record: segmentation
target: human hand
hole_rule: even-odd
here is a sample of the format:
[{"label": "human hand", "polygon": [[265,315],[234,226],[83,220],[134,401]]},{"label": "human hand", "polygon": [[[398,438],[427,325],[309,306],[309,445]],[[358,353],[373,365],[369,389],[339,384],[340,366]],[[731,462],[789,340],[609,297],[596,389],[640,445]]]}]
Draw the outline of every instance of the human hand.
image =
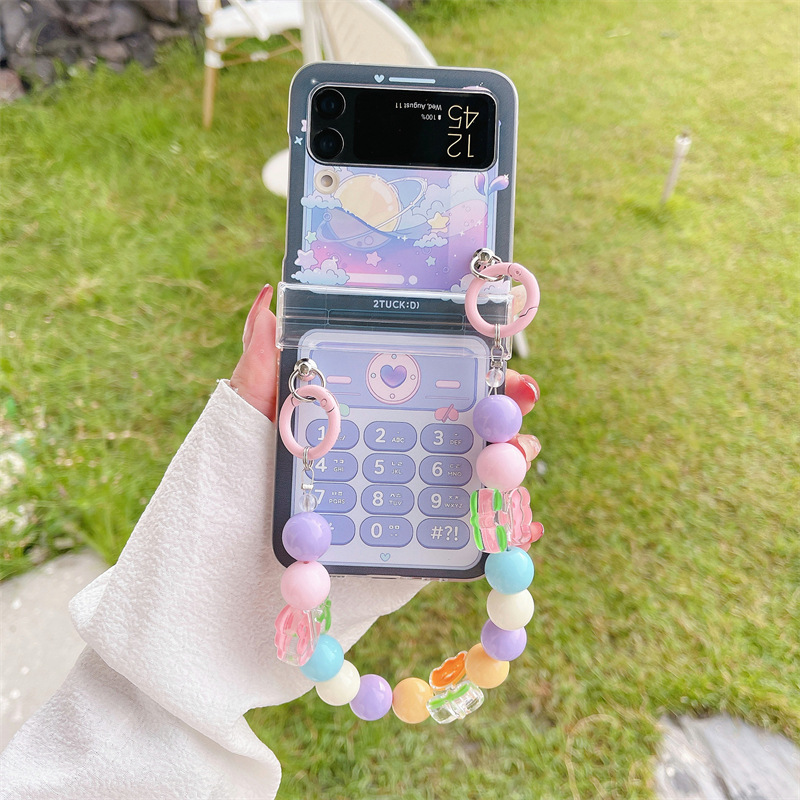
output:
[{"label": "human hand", "polygon": [[231,387],[250,404],[274,422],[276,418],[278,350],[275,344],[276,326],[276,317],[269,309],[273,293],[273,286],[267,284],[258,295],[246,319],[243,335],[243,353],[230,380]]}]

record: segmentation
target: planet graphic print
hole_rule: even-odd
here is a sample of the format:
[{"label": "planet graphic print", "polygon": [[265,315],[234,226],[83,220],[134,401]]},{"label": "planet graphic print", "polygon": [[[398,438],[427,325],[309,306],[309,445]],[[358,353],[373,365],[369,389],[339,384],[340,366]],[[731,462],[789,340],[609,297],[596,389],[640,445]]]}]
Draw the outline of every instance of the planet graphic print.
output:
[{"label": "planet graphic print", "polygon": [[[415,207],[424,196],[427,184],[424,179],[416,177],[404,177],[389,182],[378,175],[356,174],[344,180],[332,196],[341,203],[341,207],[329,208],[319,232],[322,238],[330,241],[346,243],[350,246],[359,249],[372,249],[380,246],[393,238],[385,233],[411,233],[398,230],[401,217]],[[407,183],[416,184],[416,196],[404,204],[397,187]]]}]

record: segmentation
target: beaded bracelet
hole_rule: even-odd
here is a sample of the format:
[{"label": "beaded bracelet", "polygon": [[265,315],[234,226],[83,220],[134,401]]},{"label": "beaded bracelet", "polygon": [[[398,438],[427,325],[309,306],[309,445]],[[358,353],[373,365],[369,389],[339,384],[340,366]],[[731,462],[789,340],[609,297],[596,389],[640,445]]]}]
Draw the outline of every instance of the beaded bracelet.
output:
[{"label": "beaded bracelet", "polygon": [[[298,667],[312,681],[321,700],[335,707],[348,704],[357,717],[370,721],[384,717],[391,708],[402,722],[419,723],[430,717],[442,725],[465,717],[483,705],[483,690],[499,686],[509,674],[509,662],[523,654],[527,641],[526,626],[534,614],[534,601],[528,589],[534,574],[534,565],[526,550],[543,535],[543,525],[532,520],[529,492],[520,484],[541,447],[536,437],[519,434],[523,418],[540,398],[535,380],[504,368],[508,356],[501,339],[523,329],[538,310],[539,290],[534,276],[518,264],[504,263],[487,250],[477,252],[470,267],[475,277],[468,289],[464,305],[469,321],[477,331],[495,337],[486,378],[490,393],[475,405],[472,424],[477,435],[488,442],[476,460],[476,472],[484,487],[474,491],[470,498],[470,523],[477,548],[488,554],[484,572],[491,589],[486,602],[488,618],[481,631],[480,642],[448,659],[431,672],[427,681],[414,677],[403,678],[393,689],[383,677],[373,674],[360,675],[356,667],[345,659],[341,644],[328,633],[331,623],[330,576],[320,561],[331,545],[332,530],[323,516],[315,512],[313,461],[329,451],[340,434],[340,415],[335,397],[325,387],[325,379],[311,359],[298,360],[289,382],[290,394],[280,411],[279,431],[287,450],[303,461],[301,510],[285,523],[281,541],[294,561],[281,576],[281,593],[287,604],[275,619],[277,658]],[[522,282],[527,292],[526,304],[516,321],[505,326],[492,326],[479,316],[476,297],[485,281],[498,280],[508,275]],[[328,429],[324,440],[312,448],[300,445],[293,437],[290,423],[294,409],[302,402],[316,401],[328,415]],[[505,394],[496,394],[505,379]],[[307,382],[316,377],[322,385]]]}]

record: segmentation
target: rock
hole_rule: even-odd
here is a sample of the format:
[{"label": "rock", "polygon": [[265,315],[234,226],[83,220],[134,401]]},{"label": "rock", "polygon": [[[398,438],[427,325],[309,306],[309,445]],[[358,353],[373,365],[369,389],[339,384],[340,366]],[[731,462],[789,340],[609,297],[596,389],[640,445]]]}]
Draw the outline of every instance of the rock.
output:
[{"label": "rock", "polygon": [[81,4],[80,10],[71,11],[67,14],[67,18],[74,27],[85,34],[94,26],[102,23],[108,12],[107,4],[100,3],[96,0]]},{"label": "rock", "polygon": [[74,14],[79,15],[83,14],[85,9],[88,4],[89,0],[56,0],[57,3],[62,10],[67,14]]},{"label": "rock", "polygon": [[155,65],[155,45],[152,38],[146,33],[138,33],[134,35],[126,37],[122,40],[125,44],[130,52],[131,56],[145,67],[151,67]]},{"label": "rock", "polygon": [[179,21],[187,23],[196,23],[202,18],[197,1],[198,0],[178,0],[178,11]]},{"label": "rock", "polygon": [[93,63],[99,57],[106,61],[113,70],[121,70],[124,63],[134,58],[146,67],[154,66],[156,43],[187,36],[195,36],[200,16],[196,0],[0,0],[0,60],[6,60],[25,86],[52,83],[58,76],[53,60],[72,66],[81,60]]},{"label": "rock", "polygon": [[35,53],[39,55],[51,56],[61,58],[63,53],[70,51],[78,52],[81,46],[81,40],[76,37],[65,37],[52,39],[43,43],[37,42]]},{"label": "rock", "polygon": [[686,716],[660,720],[664,736],[655,775],[656,796],[662,800],[761,800],[796,797],[800,770],[800,749],[784,737],[754,727],[723,714],[704,719],[696,719]]},{"label": "rock", "polygon": [[112,71],[119,74],[123,73],[126,65],[122,63],[110,61],[106,61],[106,67]]},{"label": "rock", "polygon": [[25,92],[22,82],[16,72],[10,69],[0,69],[0,104],[10,103],[24,96]]},{"label": "rock", "polygon": [[140,7],[121,2],[113,2],[109,8],[110,20],[107,39],[119,39],[146,29],[148,21],[145,14]]},{"label": "rock", "polygon": [[140,4],[148,15],[152,19],[164,22],[177,23],[179,18],[178,11],[178,0],[139,0]]},{"label": "rock", "polygon": [[108,61],[124,63],[130,58],[130,52],[124,43],[120,41],[106,41],[98,44],[96,48],[96,54],[100,57]]},{"label": "rock", "polygon": [[83,14],[69,18],[73,25],[78,28],[89,38],[99,41],[119,39],[146,29],[148,21],[145,12],[137,5],[116,1],[107,6],[93,0],[85,9]]},{"label": "rock", "polygon": [[50,85],[56,80],[56,71],[52,59],[44,56],[38,56],[10,54],[8,61],[9,66],[18,73],[21,79],[31,85],[42,84],[46,86]]},{"label": "rock", "polygon": [[54,54],[66,47],[77,46],[79,41],[75,36],[75,31],[66,20],[58,18],[50,18],[38,30],[35,40],[36,53],[47,54]]},{"label": "rock", "polygon": [[9,53],[15,50],[19,41],[25,30],[27,22],[27,18],[21,6],[18,2],[0,2],[0,26],[2,26],[3,36],[6,48]]},{"label": "rock", "polygon": [[97,61],[96,56],[97,44],[87,40],[83,40],[79,48],[79,57],[82,59],[92,60],[95,65]]},{"label": "rock", "polygon": [[39,30],[35,40],[35,54],[58,58],[68,64],[74,63],[80,50],[81,40],[76,34],[75,30],[65,19],[51,18]]},{"label": "rock", "polygon": [[185,37],[189,35],[189,31],[183,27],[172,26],[161,22],[154,22],[149,25],[149,33],[156,43],[160,43],[172,39]]}]

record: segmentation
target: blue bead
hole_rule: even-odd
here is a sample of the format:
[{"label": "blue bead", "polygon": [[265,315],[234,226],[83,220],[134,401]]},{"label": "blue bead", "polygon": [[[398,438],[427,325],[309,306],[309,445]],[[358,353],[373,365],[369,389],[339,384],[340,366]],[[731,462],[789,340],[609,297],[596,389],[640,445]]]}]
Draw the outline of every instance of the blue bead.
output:
[{"label": "blue bead", "polygon": [[534,574],[534,566],[532,560],[526,552],[518,547],[510,547],[505,551],[490,554],[486,561],[485,572],[487,580],[492,587],[502,594],[515,594],[526,589],[532,581]]},{"label": "blue bead", "polygon": [[316,683],[326,681],[337,675],[341,668],[344,660],[343,649],[336,639],[326,634],[321,634],[311,658],[300,668],[303,675]]}]

